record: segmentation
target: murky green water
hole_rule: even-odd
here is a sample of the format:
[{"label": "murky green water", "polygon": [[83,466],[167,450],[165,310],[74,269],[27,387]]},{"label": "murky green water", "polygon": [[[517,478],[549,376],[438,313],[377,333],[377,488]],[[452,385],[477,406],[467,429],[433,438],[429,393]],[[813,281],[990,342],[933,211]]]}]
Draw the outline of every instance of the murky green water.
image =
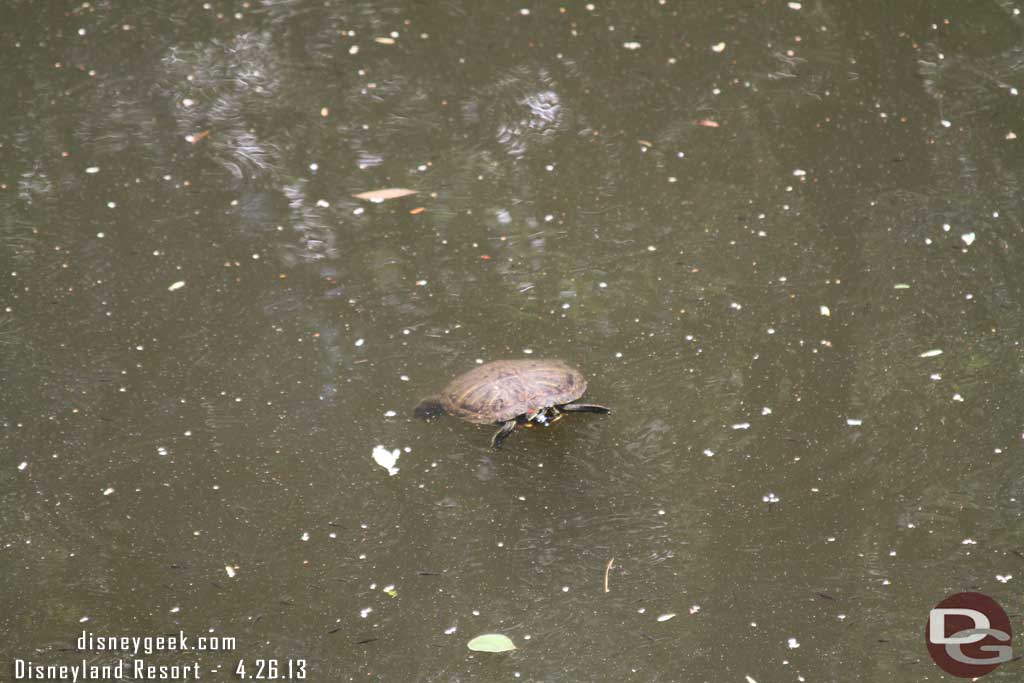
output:
[{"label": "murky green water", "polygon": [[[240,659],[253,677],[259,659],[304,660],[310,681],[946,681],[924,647],[927,611],[949,594],[972,589],[995,597],[1019,624],[1022,565],[1022,304],[1024,19],[1016,2],[774,2],[377,3],[270,1],[249,3],[9,3],[0,26],[0,264],[2,633],[8,674],[18,658],[39,664],[112,663],[132,657],[75,646],[79,634],[235,637],[235,650],[142,653],[148,664],[200,666],[201,680],[232,681]],[[520,430],[499,453],[487,447],[493,430],[449,418],[415,421],[412,406],[482,360],[561,357],[588,375],[587,400],[612,406],[612,415],[571,415],[549,429]],[[465,642],[486,631],[508,634],[519,648],[509,655],[472,654]],[[393,477],[370,456],[377,445],[402,451]],[[353,194],[402,187],[418,193],[373,204]],[[985,680],[1019,678],[1016,661]]]}]

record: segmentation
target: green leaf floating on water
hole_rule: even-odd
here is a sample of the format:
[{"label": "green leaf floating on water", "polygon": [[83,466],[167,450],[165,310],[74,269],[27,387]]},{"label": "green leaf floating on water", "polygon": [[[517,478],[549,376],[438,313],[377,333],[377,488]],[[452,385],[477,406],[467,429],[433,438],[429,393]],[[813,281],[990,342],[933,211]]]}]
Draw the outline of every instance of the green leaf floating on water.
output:
[{"label": "green leaf floating on water", "polygon": [[467,646],[470,650],[484,652],[504,652],[516,649],[513,641],[506,636],[492,633],[478,636],[469,641]]}]

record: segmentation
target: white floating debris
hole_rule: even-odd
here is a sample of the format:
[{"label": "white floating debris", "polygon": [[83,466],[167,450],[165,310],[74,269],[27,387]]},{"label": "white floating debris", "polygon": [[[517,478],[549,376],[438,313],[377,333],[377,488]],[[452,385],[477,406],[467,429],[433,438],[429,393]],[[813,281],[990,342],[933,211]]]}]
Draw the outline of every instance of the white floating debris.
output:
[{"label": "white floating debris", "polygon": [[447,635],[451,635],[457,632],[457,626],[452,626],[446,629],[445,628],[444,634]]},{"label": "white floating debris", "polygon": [[349,54],[353,55],[358,54],[359,50],[360,49],[358,45],[354,45],[349,48]]},{"label": "white floating debris", "polygon": [[1000,582],[1003,583],[1007,583],[1014,577],[1011,575],[1001,575],[997,574],[995,578]]},{"label": "white floating debris", "polygon": [[100,168],[97,166],[86,167],[85,172],[88,174],[95,174],[99,172]]},{"label": "white floating debris", "polygon": [[384,413],[385,417],[394,417],[398,414],[393,410],[389,410]]},{"label": "white floating debris", "polygon": [[381,36],[382,37],[375,37],[374,40],[376,43],[384,45],[393,45],[397,42],[394,38]]},{"label": "white floating debris", "polygon": [[964,400],[963,396],[959,393],[955,393],[952,398],[955,401],[959,402],[963,402]]},{"label": "white floating debris", "polygon": [[910,289],[911,285],[904,283],[897,283],[893,285],[894,290],[895,289],[901,290],[904,289]]},{"label": "white floating debris", "polygon": [[300,540],[304,542],[308,542],[310,538],[310,534],[307,532],[303,532],[300,538]]},{"label": "white floating debris", "polygon": [[822,305],[819,310],[820,310],[820,314],[825,317],[830,317],[830,309],[828,306]]},{"label": "white floating debris", "polygon": [[522,16],[529,16],[530,14],[530,9],[528,8],[521,8],[519,11]]},{"label": "white floating debris", "polygon": [[664,622],[670,620],[676,616],[676,613],[666,613],[658,616],[657,619],[658,622]]},{"label": "white floating debris", "polygon": [[711,449],[708,448],[704,449],[703,454],[707,457],[712,457],[716,454]]},{"label": "white floating debris", "polygon": [[115,489],[112,487],[107,487],[102,493],[102,495],[107,496],[108,496],[115,492]]},{"label": "white floating debris", "polygon": [[745,675],[745,677],[746,683],[758,683],[755,679],[748,675]]},{"label": "white floating debris", "polygon": [[19,471],[23,471],[26,469],[28,465],[27,461],[23,461],[18,465],[18,469]]},{"label": "white floating debris", "polygon": [[736,302],[732,302],[729,306],[733,309],[736,310],[740,310],[742,309],[742,305]]},{"label": "white floating debris", "polygon": [[976,234],[973,232],[962,234],[961,238],[964,243],[969,246],[974,242],[976,238]]},{"label": "white floating debris", "polygon": [[860,426],[863,424],[863,420],[858,418],[847,418],[846,423],[850,426]]},{"label": "white floating debris", "polygon": [[793,175],[798,177],[802,177],[806,175],[806,171],[802,169],[796,169],[793,171]]},{"label": "white floating debris", "polygon": [[356,347],[360,347],[364,345],[365,341],[363,338],[360,338],[356,340],[354,344]]},{"label": "white floating debris", "polygon": [[701,609],[701,605],[694,604],[688,610],[691,615],[698,613]]},{"label": "white floating debris", "polygon": [[235,568],[230,565],[225,565],[224,569],[226,573],[229,578],[233,578],[236,576],[236,572]]},{"label": "white floating debris", "polygon": [[636,50],[641,48],[641,43],[635,41],[623,42],[623,48],[631,50]]},{"label": "white floating debris", "polygon": [[788,639],[787,644],[790,649],[795,649],[800,647],[800,645],[796,638],[792,637]]},{"label": "white floating debris", "polygon": [[952,124],[949,120],[943,119],[939,123],[945,128],[950,128]]},{"label": "white floating debris", "polygon": [[182,100],[182,105],[187,108],[191,107],[195,104],[194,100],[193,100],[189,98],[186,98]]},{"label": "white floating debris", "polygon": [[398,449],[389,450],[382,445],[376,445],[372,452],[372,457],[376,464],[388,470],[389,476],[393,476],[398,473],[399,469],[395,466],[402,452]]},{"label": "white floating debris", "polygon": [[738,423],[731,425],[732,429],[737,430],[744,430],[749,429],[751,423],[747,422],[742,423]]},{"label": "white floating debris", "polygon": [[373,611],[373,607],[367,607],[360,610],[360,617],[365,619]]},{"label": "white floating debris", "polygon": [[794,10],[798,10],[802,9],[802,4],[799,2],[788,2],[787,5],[790,9]]},{"label": "white floating debris", "polygon": [[177,281],[168,286],[168,291],[175,291],[181,289],[186,285],[185,281]]},{"label": "white floating debris", "polygon": [[962,545],[976,545],[977,543],[978,542],[973,539],[969,538],[966,538],[962,541]]},{"label": "white floating debris", "polygon": [[943,351],[940,349],[931,349],[920,354],[919,357],[922,358],[927,358],[942,355]]},{"label": "white floating debris", "polygon": [[762,416],[766,416],[772,414],[772,409],[766,406],[762,408],[761,414]]},{"label": "white floating debris", "polygon": [[726,42],[720,42],[711,46],[712,51],[718,53],[722,53],[726,48]]}]

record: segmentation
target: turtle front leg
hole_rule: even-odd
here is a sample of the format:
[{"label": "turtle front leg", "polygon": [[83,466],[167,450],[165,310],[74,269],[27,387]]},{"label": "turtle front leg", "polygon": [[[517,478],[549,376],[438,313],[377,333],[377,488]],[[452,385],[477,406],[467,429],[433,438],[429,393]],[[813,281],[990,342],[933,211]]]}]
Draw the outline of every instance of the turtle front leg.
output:
[{"label": "turtle front leg", "polygon": [[504,441],[515,429],[517,425],[517,421],[513,419],[503,423],[498,431],[493,435],[491,443],[493,449],[500,449]]},{"label": "turtle front leg", "polygon": [[583,404],[571,403],[560,406],[560,410],[567,412],[589,412],[606,414],[611,412],[609,408],[600,405],[592,404]]}]

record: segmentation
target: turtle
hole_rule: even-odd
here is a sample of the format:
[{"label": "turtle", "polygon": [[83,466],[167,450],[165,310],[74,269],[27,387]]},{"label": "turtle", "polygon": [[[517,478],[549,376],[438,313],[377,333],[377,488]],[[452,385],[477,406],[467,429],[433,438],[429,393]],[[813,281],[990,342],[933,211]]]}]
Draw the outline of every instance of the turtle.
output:
[{"label": "turtle", "polygon": [[606,414],[611,412],[609,408],[600,405],[573,402],[583,396],[588,382],[578,370],[558,359],[517,359],[493,361],[479,366],[453,379],[438,395],[421,401],[415,408],[416,416],[425,419],[444,413],[473,423],[499,425],[500,429],[493,436],[491,444],[494,449],[500,449],[503,442],[520,424],[529,427],[539,424],[547,426],[561,418],[565,412],[589,412]]}]

